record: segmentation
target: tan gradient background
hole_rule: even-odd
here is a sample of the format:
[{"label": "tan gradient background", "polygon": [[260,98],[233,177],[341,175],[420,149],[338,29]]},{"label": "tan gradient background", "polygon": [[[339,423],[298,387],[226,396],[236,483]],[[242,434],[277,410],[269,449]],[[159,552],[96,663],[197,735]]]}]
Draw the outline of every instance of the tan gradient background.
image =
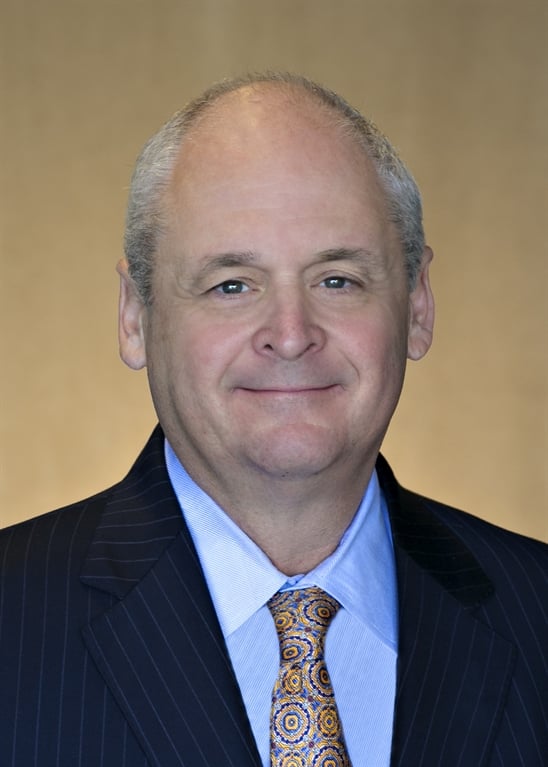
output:
[{"label": "tan gradient background", "polygon": [[402,483],[520,532],[546,538],[547,476],[547,284],[546,210],[547,144],[547,17],[545,0],[179,0],[2,0],[0,5],[1,91],[1,384],[0,526],[75,500],[115,482],[126,472],[155,422],[144,374],[127,371],[117,358],[115,264],[120,255],[127,184],[134,159],[145,138],[179,106],[214,80],[250,69],[283,68],[302,72],[338,90],[379,123],[400,149],[423,189],[428,239],[436,253],[432,277],[438,305],[436,341],[426,361],[410,366],[404,395],[384,449]]}]

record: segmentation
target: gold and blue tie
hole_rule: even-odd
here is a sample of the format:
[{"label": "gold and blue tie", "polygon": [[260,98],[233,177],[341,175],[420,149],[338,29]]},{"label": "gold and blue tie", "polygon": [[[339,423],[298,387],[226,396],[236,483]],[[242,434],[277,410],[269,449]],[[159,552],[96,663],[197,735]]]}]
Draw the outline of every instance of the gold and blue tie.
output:
[{"label": "gold and blue tie", "polygon": [[318,587],[292,591],[277,592],[267,604],[273,616],[280,645],[280,668],[273,692],[270,735],[271,767],[351,767],[346,748],[333,690],[324,659],[324,645],[327,629],[340,606],[338,602]]}]

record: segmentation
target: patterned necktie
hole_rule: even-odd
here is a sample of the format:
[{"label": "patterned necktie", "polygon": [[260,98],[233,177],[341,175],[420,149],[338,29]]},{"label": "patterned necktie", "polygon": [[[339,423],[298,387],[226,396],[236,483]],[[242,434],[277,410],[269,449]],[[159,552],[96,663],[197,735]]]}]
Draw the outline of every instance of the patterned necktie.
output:
[{"label": "patterned necktie", "polygon": [[347,753],[333,691],[324,658],[324,644],[327,628],[340,606],[338,602],[319,588],[309,588],[300,590],[277,592],[267,604],[273,616],[280,644],[280,670],[274,687],[271,717],[271,767],[351,767]]}]

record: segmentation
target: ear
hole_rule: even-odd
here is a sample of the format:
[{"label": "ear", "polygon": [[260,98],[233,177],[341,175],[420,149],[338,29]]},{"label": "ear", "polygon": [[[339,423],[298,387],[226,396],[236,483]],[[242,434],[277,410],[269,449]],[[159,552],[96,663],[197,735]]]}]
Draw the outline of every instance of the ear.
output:
[{"label": "ear", "polygon": [[410,295],[409,305],[408,358],[412,360],[420,360],[428,351],[432,342],[434,319],[434,300],[429,281],[429,266],[434,254],[430,247],[426,246],[423,255],[419,273],[415,287]]},{"label": "ear", "polygon": [[122,258],[117,266],[117,271],[120,276],[119,319],[119,339],[120,357],[131,369],[138,370],[146,366],[146,355],[144,325],[146,308],[133,280],[129,274],[127,260]]}]

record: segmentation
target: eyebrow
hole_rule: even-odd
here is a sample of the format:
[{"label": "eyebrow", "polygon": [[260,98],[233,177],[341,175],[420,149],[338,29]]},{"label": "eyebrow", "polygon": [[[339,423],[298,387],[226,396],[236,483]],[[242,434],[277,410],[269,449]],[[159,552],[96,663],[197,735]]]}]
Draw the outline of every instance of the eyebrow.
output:
[{"label": "eyebrow", "polygon": [[379,257],[374,252],[364,248],[338,248],[334,249],[328,249],[317,254],[318,261],[323,262],[346,260],[355,261],[368,261],[375,260]]},{"label": "eyebrow", "polygon": [[203,264],[199,271],[199,275],[203,277],[222,268],[253,265],[257,260],[256,255],[250,251],[243,251],[241,252],[232,252],[224,253],[205,259]]},{"label": "eyebrow", "polygon": [[[199,276],[204,277],[220,269],[243,266],[251,266],[256,265],[259,260],[257,255],[251,251],[238,251],[223,253],[205,259],[203,264],[199,271]],[[345,260],[350,261],[375,263],[380,257],[372,251],[364,248],[352,248],[340,247],[342,248],[327,249],[316,254],[315,258],[318,263],[325,263]]]}]

